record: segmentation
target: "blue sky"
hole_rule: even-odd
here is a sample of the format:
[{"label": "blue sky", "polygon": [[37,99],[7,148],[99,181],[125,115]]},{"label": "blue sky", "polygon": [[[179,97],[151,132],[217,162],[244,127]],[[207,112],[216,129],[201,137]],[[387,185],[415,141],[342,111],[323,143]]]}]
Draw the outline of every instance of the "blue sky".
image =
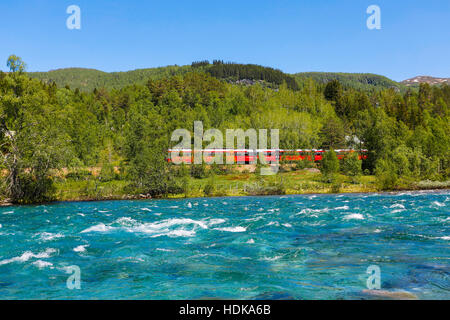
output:
[{"label": "blue sky", "polygon": [[[419,75],[450,77],[450,0],[280,0],[274,1],[234,0],[220,1],[91,0],[1,0],[0,5],[0,69],[6,70],[6,59],[12,53],[21,56],[28,65],[28,71],[41,71],[69,67],[85,67],[108,71],[121,71],[177,64],[184,65],[196,60],[215,59],[245,63],[254,63],[277,68],[289,73],[309,71],[350,72],[367,72],[385,75],[397,81]],[[381,7],[382,30],[370,30],[366,27],[367,7],[373,3]],[[66,8],[73,3],[81,8],[81,30],[67,30],[66,25]]]}]

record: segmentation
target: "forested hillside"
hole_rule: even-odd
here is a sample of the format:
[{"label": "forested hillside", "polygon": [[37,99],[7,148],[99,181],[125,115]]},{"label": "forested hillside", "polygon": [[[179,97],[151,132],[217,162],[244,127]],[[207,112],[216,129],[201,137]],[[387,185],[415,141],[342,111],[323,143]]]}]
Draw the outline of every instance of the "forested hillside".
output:
[{"label": "forested hillside", "polygon": [[92,69],[76,68],[60,69],[47,72],[31,72],[27,74],[32,78],[36,78],[47,83],[55,82],[58,87],[63,87],[67,86],[74,89],[78,88],[83,91],[92,91],[96,88],[119,89],[126,86],[134,84],[143,84],[150,79],[156,80],[163,78],[186,73],[192,70],[190,66],[166,66],[166,67],[132,70],[134,71],[108,73]]},{"label": "forested hillside", "polygon": [[325,84],[333,80],[338,80],[342,85],[346,87],[351,88],[362,90],[379,90],[383,89],[392,88],[402,90],[406,89],[406,86],[381,75],[357,73],[339,73],[317,72],[305,72],[301,73],[294,74],[295,79],[300,82],[304,82],[308,79],[312,79],[318,83]]},{"label": "forested hillside", "polygon": [[[173,67],[174,76],[159,74],[160,79],[145,79],[144,73],[139,75],[141,82],[116,90],[98,89],[87,92],[61,87],[31,78],[18,67],[7,73],[0,72],[0,137],[2,176],[1,194],[15,202],[27,203],[55,199],[55,183],[63,179],[83,180],[82,190],[98,190],[98,183],[120,183],[130,194],[142,193],[157,196],[185,193],[189,185],[187,177],[203,177],[208,174],[205,167],[181,168],[167,164],[166,159],[170,136],[174,129],[183,128],[193,131],[193,121],[202,121],[205,129],[216,128],[223,131],[231,128],[280,129],[280,148],[324,148],[363,147],[369,150],[369,158],[362,163],[350,161],[352,168],[324,165],[324,170],[340,170],[342,174],[355,176],[375,174],[381,190],[391,190],[414,181],[448,179],[450,155],[450,86],[432,87],[427,84],[420,85],[420,90],[402,93],[389,89],[363,91],[348,87],[336,80],[324,85],[309,79],[295,91],[283,83],[276,90],[262,85],[240,86],[216,79],[207,72],[186,72],[192,67]],[[100,168],[99,175],[91,177],[82,167]],[[225,174],[229,168],[212,168],[216,174]],[[348,137],[357,137],[357,146],[349,141]],[[330,164],[335,156],[331,155]]]},{"label": "forested hillside", "polygon": [[204,70],[215,78],[235,81],[247,79],[252,80],[259,80],[278,85],[285,83],[289,89],[296,90],[298,89],[298,85],[295,79],[291,76],[286,74],[281,71],[276,69],[249,64],[224,63],[223,61],[219,61],[215,60],[211,66],[207,65],[206,62],[202,65],[207,66]]},{"label": "forested hillside", "polygon": [[195,71],[206,72],[216,78],[230,81],[235,83],[239,80],[246,80],[263,81],[275,88],[285,82],[290,89],[296,90],[305,83],[308,79],[312,79],[319,84],[325,84],[333,80],[339,80],[345,87],[363,90],[377,90],[391,88],[397,88],[403,91],[407,89],[406,85],[398,83],[383,76],[370,74],[335,73],[315,72],[299,73],[291,75],[276,69],[249,64],[226,63],[217,59],[211,63],[206,60],[204,61],[193,62],[191,66],[170,66],[157,68],[141,69],[131,71],[106,73],[98,70],[78,68],[60,69],[47,72],[28,72],[29,77],[40,79],[47,83],[54,81],[58,87],[68,86],[73,89],[77,88],[83,91],[91,91],[96,88],[119,89],[129,85],[138,84],[144,84],[149,79],[156,80],[176,75],[182,75],[188,72]]},{"label": "forested hillside", "polygon": [[171,66],[147,69],[141,69],[125,72],[118,72],[108,73],[96,70],[78,68],[62,69],[46,72],[37,72],[27,73],[30,77],[39,79],[47,83],[55,82],[59,88],[67,86],[74,89],[78,88],[83,91],[91,91],[96,88],[117,89],[130,85],[137,84],[143,84],[150,79],[155,80],[177,75],[181,75],[193,71],[207,72],[216,78],[231,81],[244,80],[260,80],[272,85],[279,86],[285,81],[290,89],[298,89],[298,84],[293,77],[282,72],[271,68],[254,65],[247,65],[231,63],[225,63],[222,61],[215,61],[211,65],[208,60],[207,61],[195,62],[190,66]]}]

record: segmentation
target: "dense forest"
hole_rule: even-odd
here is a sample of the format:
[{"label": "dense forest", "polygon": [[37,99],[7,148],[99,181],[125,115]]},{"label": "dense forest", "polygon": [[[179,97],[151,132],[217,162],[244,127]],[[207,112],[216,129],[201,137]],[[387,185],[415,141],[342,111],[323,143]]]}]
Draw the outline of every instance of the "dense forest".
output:
[{"label": "dense forest", "polygon": [[300,84],[308,79],[314,79],[317,83],[326,84],[331,81],[338,80],[344,87],[367,91],[374,90],[379,90],[392,88],[392,89],[400,91],[405,91],[408,89],[405,85],[396,82],[386,77],[378,75],[372,74],[344,73],[313,72],[306,72],[294,74],[295,78]]},{"label": "dense forest", "polygon": [[47,83],[54,83],[60,87],[69,87],[73,89],[78,89],[85,92],[90,92],[96,88],[119,89],[131,84],[144,84],[150,79],[156,80],[176,75],[181,75],[186,73],[192,71],[191,66],[166,66],[166,67],[143,69],[139,69],[125,72],[114,72],[108,73],[93,69],[77,68],[71,68],[54,70],[47,72],[31,72],[27,74],[32,78],[36,78]]},{"label": "dense forest", "polygon": [[[271,68],[248,64],[224,63],[223,61],[215,60],[212,66],[206,68],[206,72],[219,79],[238,80],[250,79],[251,80],[260,80],[279,85],[285,83],[289,89],[298,90],[298,85],[295,79],[291,76],[283,73],[282,71]],[[200,64],[203,66],[208,66],[207,61]],[[193,63],[192,67],[198,66],[199,63]]]},{"label": "dense forest", "polygon": [[[182,168],[169,165],[166,159],[172,131],[181,127],[192,130],[194,121],[202,121],[205,129],[260,128],[280,130],[280,148],[326,148],[363,147],[369,150],[368,160],[338,165],[332,151],[327,155],[321,168],[326,175],[340,170],[344,175],[376,175],[380,190],[392,190],[403,181],[435,180],[446,181],[450,173],[450,127],[449,123],[450,85],[437,86],[421,85],[419,90],[400,92],[394,88],[375,90],[365,90],[347,86],[336,80],[321,84],[310,78],[306,79],[297,87],[292,88],[283,77],[267,79],[271,74],[261,74],[261,78],[281,83],[276,90],[262,85],[240,86],[216,78],[202,66],[190,67],[189,72],[162,75],[156,79],[150,77],[143,83],[136,83],[116,89],[96,88],[90,91],[60,87],[54,82],[34,79],[24,72],[24,63],[16,56],[8,60],[9,73],[0,72],[0,145],[2,157],[2,177],[1,194],[18,204],[54,200],[55,183],[62,175],[76,179],[86,174],[81,168],[92,167],[101,168],[97,178],[102,181],[123,180],[130,193],[142,193],[159,196],[184,192],[187,177],[198,175],[204,168]],[[232,69],[223,69],[226,64],[216,63],[217,70],[228,72],[226,76],[237,75]],[[257,69],[245,67],[245,72],[255,73]]]},{"label": "dense forest", "polygon": [[194,62],[186,66],[170,66],[146,69],[139,69],[131,71],[106,73],[98,70],[78,68],[59,69],[46,72],[34,72],[26,73],[31,77],[50,83],[55,82],[58,87],[68,87],[86,92],[90,92],[96,88],[119,89],[134,84],[145,84],[149,79],[157,80],[177,75],[183,75],[189,72],[203,72],[208,73],[214,77],[236,83],[240,80],[264,81],[267,86],[275,88],[285,82],[290,88],[295,90],[304,85],[308,84],[308,80],[312,79],[319,84],[324,85],[333,80],[339,80],[344,87],[367,91],[394,88],[403,92],[409,90],[407,86],[389,79],[383,76],[371,74],[314,72],[299,73],[291,75],[272,68],[255,65],[239,64],[215,60],[211,63],[207,60]]}]

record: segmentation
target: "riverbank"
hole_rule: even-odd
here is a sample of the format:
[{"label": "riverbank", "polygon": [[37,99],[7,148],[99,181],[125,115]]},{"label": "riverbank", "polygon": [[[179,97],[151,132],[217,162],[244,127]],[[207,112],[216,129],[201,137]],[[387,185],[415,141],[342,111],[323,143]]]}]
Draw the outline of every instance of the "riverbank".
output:
[{"label": "riverbank", "polygon": [[[171,194],[164,197],[169,199],[186,198],[256,196],[273,195],[329,194],[364,193],[371,193],[383,191],[409,191],[443,189],[450,189],[450,181],[443,182],[435,181],[410,181],[400,180],[395,188],[388,190],[381,190],[374,175],[365,175],[358,177],[350,177],[340,174],[333,183],[324,181],[323,177],[318,170],[312,169],[301,170],[282,172],[272,176],[261,176],[257,174],[243,171],[225,175],[217,175],[199,179],[191,177],[185,179],[179,178],[179,183],[183,186],[184,192],[176,194]],[[148,199],[152,196],[139,190],[132,189],[130,180],[122,180],[102,181],[95,175],[78,178],[58,178],[55,182],[55,191],[54,201],[88,201]],[[0,201],[0,206],[6,206],[11,205],[6,198]]]},{"label": "riverbank", "polygon": [[[189,177],[180,182],[186,192],[168,195],[167,198],[187,198],[208,197],[227,196],[231,197],[238,196],[279,195],[342,193],[367,193],[383,191],[393,191],[443,189],[450,188],[450,181],[444,182],[427,182],[399,181],[398,185],[393,190],[381,190],[375,176],[369,175],[357,177],[351,177],[339,175],[334,183],[325,182],[319,171],[305,169],[297,171],[284,172],[271,176],[261,176],[257,174],[243,172],[225,175],[217,175],[201,179]],[[148,199],[151,195],[134,190],[130,190],[130,182],[125,180],[116,180],[105,182],[90,180],[77,180],[65,179],[56,183],[56,201],[88,201],[103,200]]]}]

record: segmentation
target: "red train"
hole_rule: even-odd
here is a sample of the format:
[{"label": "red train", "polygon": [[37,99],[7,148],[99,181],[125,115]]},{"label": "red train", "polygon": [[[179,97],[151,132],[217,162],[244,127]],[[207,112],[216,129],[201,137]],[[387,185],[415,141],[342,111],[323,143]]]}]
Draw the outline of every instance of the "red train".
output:
[{"label": "red train", "polygon": [[[322,160],[324,154],[328,150],[304,149],[293,150],[273,149],[256,150],[240,149],[231,150],[227,149],[206,149],[200,151],[203,155],[205,161],[210,162],[219,154],[223,154],[223,164],[229,163],[248,164],[255,163],[263,153],[267,162],[276,162],[277,156],[280,161],[295,161],[307,159],[307,160],[316,162]],[[177,150],[173,149],[169,149],[168,162],[176,161],[178,163],[184,163],[189,164],[193,162],[193,151],[190,149]],[[360,160],[367,159],[367,150],[340,149],[335,151],[337,155],[338,159],[343,159],[346,154],[357,152]]]}]

